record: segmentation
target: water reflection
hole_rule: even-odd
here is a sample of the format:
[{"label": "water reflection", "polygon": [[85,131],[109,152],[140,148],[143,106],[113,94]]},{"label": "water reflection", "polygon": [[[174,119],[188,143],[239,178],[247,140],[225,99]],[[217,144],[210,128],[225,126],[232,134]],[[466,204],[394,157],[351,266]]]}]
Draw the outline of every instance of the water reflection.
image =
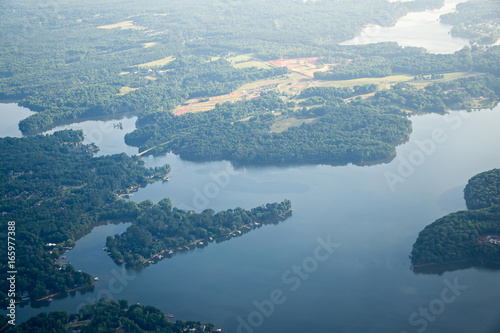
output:
[{"label": "water reflection", "polygon": [[352,39],[340,44],[343,45],[360,45],[383,42],[396,42],[402,46],[425,47],[430,53],[453,53],[460,50],[470,43],[466,38],[454,37],[450,33],[452,26],[440,22],[439,17],[444,14],[454,12],[456,5],[463,1],[457,0],[445,0],[444,6],[436,10],[429,10],[421,12],[412,12],[399,19],[395,25],[390,27],[383,27],[376,25],[365,27],[359,35]]}]

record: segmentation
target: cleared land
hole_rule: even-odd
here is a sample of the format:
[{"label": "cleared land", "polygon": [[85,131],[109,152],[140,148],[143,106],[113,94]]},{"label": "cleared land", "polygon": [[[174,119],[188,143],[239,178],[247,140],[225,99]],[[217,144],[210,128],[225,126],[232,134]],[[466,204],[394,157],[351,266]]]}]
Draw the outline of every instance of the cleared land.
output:
[{"label": "cleared land", "polygon": [[281,67],[285,66],[291,71],[305,76],[309,78],[314,78],[314,72],[321,72],[330,70],[332,66],[338,65],[336,64],[324,64],[318,62],[319,58],[317,57],[311,57],[307,58],[301,58],[279,59],[266,62],[273,66],[277,67]]},{"label": "cleared land", "polygon": [[124,86],[126,87],[122,87],[121,86],[120,91],[118,95],[122,96],[123,95],[127,94],[136,90],[140,88],[134,88],[128,87]]},{"label": "cleared land", "polygon": [[304,123],[311,123],[315,122],[318,118],[301,119],[291,118],[286,118],[282,119],[277,119],[275,123],[273,124],[271,128],[271,132],[278,133],[285,132],[288,128],[293,127],[297,127],[303,124]]},{"label": "cleared land", "polygon": [[158,44],[157,42],[150,42],[146,43],[142,43],[142,44],[144,48],[148,48],[154,46]]},{"label": "cleared land", "polygon": [[100,26],[97,28],[102,29],[112,29],[119,28],[123,30],[130,29],[140,30],[145,29],[145,27],[137,26],[135,26],[132,20],[128,21],[125,21],[113,24]]},{"label": "cleared land", "polygon": [[[267,64],[274,66],[286,66],[292,73],[277,78],[260,80],[243,85],[232,93],[218,96],[210,97],[208,101],[201,102],[198,98],[189,100],[176,108],[173,112],[177,115],[190,112],[201,112],[213,109],[217,103],[234,102],[258,97],[261,92],[273,90],[281,93],[285,93],[288,99],[293,98],[303,90],[310,87],[353,87],[359,85],[376,84],[379,90],[390,88],[391,86],[401,82],[406,82],[422,89],[429,84],[433,82],[446,81],[468,76],[481,75],[472,73],[458,72],[444,74],[444,78],[438,79],[414,80],[414,75],[404,74],[393,75],[379,78],[365,78],[346,80],[322,81],[313,79],[313,73],[319,69],[327,70],[335,64],[328,64],[320,65],[316,64],[318,57],[306,58],[281,59],[265,62],[257,60],[250,54],[246,54],[227,58],[234,65],[253,63]],[[372,97],[374,93],[369,94],[351,97],[351,99],[359,97],[366,98]],[[272,131],[280,131],[279,125]],[[483,101],[478,101],[478,103],[486,103]]]},{"label": "cleared land", "polygon": [[156,67],[163,66],[176,59],[174,58],[176,57],[170,56],[165,58],[164,58],[146,63],[140,64],[136,66],[140,68],[149,67]]},{"label": "cleared land", "polygon": [[[378,78],[365,78],[345,80],[325,81],[318,81],[314,86],[323,87],[353,87],[357,85],[375,84],[378,85],[379,90],[388,88],[391,86],[400,82],[404,82],[413,81],[414,77],[413,75],[400,74],[402,75],[394,75]],[[428,80],[427,84],[431,82]]]},{"label": "cleared land", "polygon": [[209,98],[209,101],[199,102],[201,99],[191,99],[174,109],[174,114],[178,115],[189,112],[198,112],[207,111],[213,109],[216,103],[234,102],[243,100],[244,99],[252,99],[260,96],[260,93],[265,91],[276,90],[294,95],[298,93],[302,90],[310,86],[309,80],[305,80],[298,75],[293,73],[279,78],[261,80],[249,83],[242,86],[235,91],[229,94],[212,97]]},{"label": "cleared land", "polygon": [[246,54],[244,55],[239,55],[227,58],[228,61],[236,68],[245,68],[254,67],[258,68],[265,69],[271,68],[271,66],[264,62],[259,60],[254,59],[251,54]]}]

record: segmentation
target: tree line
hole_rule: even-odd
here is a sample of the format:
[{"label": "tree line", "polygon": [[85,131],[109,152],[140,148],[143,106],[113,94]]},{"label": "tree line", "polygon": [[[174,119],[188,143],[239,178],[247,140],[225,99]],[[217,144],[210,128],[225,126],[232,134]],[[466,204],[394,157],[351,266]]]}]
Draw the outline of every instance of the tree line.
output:
[{"label": "tree line", "polygon": [[480,241],[480,236],[500,234],[500,169],[494,169],[476,175],[470,179],[464,190],[464,195],[468,210],[452,213],[439,219],[427,226],[420,232],[412,250],[410,257],[413,265],[420,266],[458,262],[480,262],[485,263],[500,262],[500,245],[492,244],[484,240]]},{"label": "tree line", "polygon": [[139,266],[144,264],[155,255],[168,251],[175,251],[187,245],[194,245],[194,242],[208,242],[208,238],[215,238],[228,235],[237,231],[245,225],[253,226],[255,222],[262,223],[268,223],[291,211],[291,203],[288,199],[280,203],[269,203],[265,205],[247,210],[240,208],[232,209],[215,213],[212,209],[207,209],[200,213],[173,208],[169,199],[163,199],[154,206],[151,201],[140,203],[141,213],[127,230],[120,235],[107,236],[106,245],[111,257],[117,261],[122,261],[133,266]]},{"label": "tree line", "polygon": [[[40,333],[49,332],[64,333],[77,330],[82,333],[101,332],[114,332],[119,331],[139,333],[153,332],[164,333],[182,333],[187,331],[198,333],[212,332],[214,325],[210,323],[202,323],[198,321],[188,321],[176,320],[173,324],[169,319],[161,310],[153,306],[129,305],[127,300],[108,300],[102,299],[92,304],[88,304],[84,306],[76,313],[69,313],[65,311],[55,311],[48,313],[42,313],[29,319],[25,322],[10,329],[9,332],[22,333]],[[7,319],[3,315],[0,319],[0,323],[5,324]]]}]

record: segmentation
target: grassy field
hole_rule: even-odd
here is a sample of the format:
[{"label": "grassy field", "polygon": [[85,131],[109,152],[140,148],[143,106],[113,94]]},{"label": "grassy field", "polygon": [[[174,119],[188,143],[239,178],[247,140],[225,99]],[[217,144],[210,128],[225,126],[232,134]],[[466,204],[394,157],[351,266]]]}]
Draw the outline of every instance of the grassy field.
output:
[{"label": "grassy field", "polygon": [[141,30],[146,28],[139,26],[135,26],[132,20],[128,21],[125,21],[113,24],[100,26],[97,28],[102,29],[112,29],[119,28],[123,30],[130,29]]},{"label": "grassy field", "polygon": [[280,133],[286,131],[288,128],[293,127],[297,127],[303,124],[304,123],[311,123],[315,122],[318,118],[301,119],[291,118],[288,118],[284,119],[279,119],[273,124],[271,128],[271,132],[276,133]]},{"label": "grassy field", "polygon": [[[260,80],[245,84],[233,92],[225,95],[210,97],[209,101],[201,102],[197,99],[191,99],[174,109],[174,114],[178,115],[190,112],[200,112],[212,110],[217,103],[234,102],[258,97],[261,92],[273,90],[286,95],[288,99],[293,98],[303,90],[310,87],[353,87],[359,85],[376,84],[379,90],[387,89],[396,84],[402,82],[406,82],[422,89],[429,84],[433,82],[446,81],[473,75],[481,75],[462,72],[449,73],[444,74],[444,78],[432,80],[414,80],[414,75],[404,74],[399,74],[378,78],[365,78],[346,80],[324,81],[314,80],[313,75],[314,71],[323,70],[327,70],[334,64],[316,64],[318,57],[310,58],[280,59],[267,62],[260,61],[253,58],[251,54],[244,54],[226,58],[232,63],[235,68],[253,67],[266,68],[262,66],[286,66],[293,72],[277,78]],[[292,124],[281,124],[277,123],[273,131],[279,132],[291,126],[298,126],[305,121],[293,120],[298,122],[298,125]],[[374,93],[358,96],[365,98],[370,98]],[[485,103],[484,101],[479,101],[478,104]],[[358,97],[354,95],[351,99]]]},{"label": "grassy field", "polygon": [[337,64],[324,64],[318,63],[318,57],[312,57],[308,58],[301,58],[279,59],[266,62],[273,66],[277,67],[281,67],[285,66],[291,71],[302,75],[310,79],[314,78],[314,72],[318,72],[328,71],[331,67]]},{"label": "grassy field", "polygon": [[379,86],[379,90],[388,88],[391,86],[400,82],[406,82],[412,80],[413,82],[414,75],[409,75],[402,74],[400,75],[393,75],[385,77],[379,78],[364,78],[347,80],[325,81],[316,82],[315,86],[322,87],[353,87],[357,85],[375,84]]},{"label": "grassy field", "polygon": [[268,69],[272,67],[268,65],[267,64],[260,61],[246,61],[248,62],[244,62],[233,64],[233,67],[240,69],[243,68],[255,67],[261,69]]},{"label": "grassy field", "polygon": [[144,43],[142,44],[144,48],[148,48],[154,46],[158,44],[157,42],[147,42],[149,43]]},{"label": "grassy field", "polygon": [[454,73],[448,73],[444,74],[444,78],[440,79],[428,80],[412,80],[411,82],[407,82],[417,87],[422,89],[429,84],[433,82],[440,82],[454,80],[463,77],[468,77],[472,76],[485,75],[481,73],[456,72],[452,72]]},{"label": "grassy field", "polygon": [[174,58],[176,57],[170,56],[168,57],[154,61],[137,65],[139,68],[150,67],[162,66],[167,64],[172,61],[176,59]]},{"label": "grassy field", "polygon": [[123,87],[122,88],[121,86],[120,91],[118,95],[122,96],[123,95],[128,94],[128,93],[136,90],[140,88]]},{"label": "grassy field", "polygon": [[262,61],[256,60],[252,57],[252,54],[246,54],[242,55],[238,55],[231,57],[227,58],[227,59],[233,66],[234,67],[239,69],[244,68],[254,67],[262,69],[266,69],[271,68],[271,66]]}]

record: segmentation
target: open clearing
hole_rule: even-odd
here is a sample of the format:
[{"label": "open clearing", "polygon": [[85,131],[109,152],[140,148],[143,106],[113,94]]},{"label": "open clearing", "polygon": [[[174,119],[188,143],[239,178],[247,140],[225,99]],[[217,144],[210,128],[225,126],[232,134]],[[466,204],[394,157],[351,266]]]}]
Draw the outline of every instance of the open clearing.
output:
[{"label": "open clearing", "polygon": [[483,73],[479,73],[457,72],[451,72],[453,73],[449,73],[443,74],[445,78],[430,80],[414,80],[408,83],[410,83],[415,86],[422,89],[430,83],[435,82],[439,82],[448,81],[456,79],[463,77],[468,77],[475,76],[484,75]]},{"label": "open clearing", "polygon": [[170,56],[168,57],[154,61],[137,65],[137,67],[141,68],[148,67],[156,67],[163,66],[176,59],[174,58],[176,57]]},{"label": "open clearing", "polygon": [[308,58],[300,58],[280,59],[268,61],[267,63],[273,66],[277,67],[281,67],[285,66],[292,72],[298,73],[303,75],[309,78],[314,78],[314,72],[321,72],[330,70],[331,67],[338,64],[328,64],[318,63],[318,57],[310,57]]},{"label": "open clearing", "polygon": [[257,61],[253,60],[255,61],[250,61],[233,64],[233,67],[240,69],[243,68],[247,68],[254,67],[262,69],[268,69],[272,67],[260,61]]},{"label": "open clearing", "polygon": [[100,26],[97,28],[102,29],[111,29],[120,28],[123,30],[130,29],[141,30],[146,28],[139,26],[135,26],[132,20],[128,21],[125,21],[113,24]]},{"label": "open clearing", "polygon": [[146,43],[142,43],[142,44],[144,48],[148,48],[154,46],[158,44],[157,42],[150,42]]},{"label": "open clearing", "polygon": [[297,74],[292,73],[282,77],[271,79],[265,79],[249,83],[242,86],[232,93],[220,96],[210,97],[209,101],[203,102],[199,102],[200,99],[196,98],[187,101],[173,110],[174,114],[178,115],[189,112],[196,112],[207,111],[213,109],[216,103],[234,102],[243,100],[244,99],[252,99],[260,96],[260,92],[270,91],[270,90],[283,92],[294,95],[300,93],[300,91],[310,86],[310,82]]},{"label": "open clearing", "polygon": [[412,75],[400,74],[402,75],[394,75],[378,78],[365,78],[345,80],[325,81],[320,81],[314,86],[323,87],[353,87],[357,85],[376,84],[379,90],[388,88],[393,85],[402,82],[413,81],[414,76]]},{"label": "open clearing", "polygon": [[[228,94],[218,96],[210,97],[208,101],[199,101],[202,99],[197,98],[189,100],[173,110],[175,115],[191,112],[201,112],[214,109],[217,103],[236,102],[245,99],[249,100],[260,96],[260,92],[271,91],[277,91],[286,95],[288,100],[294,98],[303,90],[310,87],[351,87],[369,84],[376,84],[379,90],[387,89],[396,84],[402,82],[406,82],[422,89],[430,83],[435,82],[446,81],[479,74],[460,72],[450,73],[444,74],[444,78],[431,80],[414,80],[414,75],[404,74],[399,74],[378,78],[365,78],[345,80],[326,81],[314,80],[313,72],[321,70],[328,70],[336,64],[317,64],[318,57],[285,59],[279,59],[266,62],[260,61],[252,57],[252,54],[245,54],[226,58],[237,68],[253,67],[266,68],[260,66],[285,66],[292,72],[277,78],[260,80],[249,83],[242,86],[233,92]],[[289,125],[283,124],[277,126],[273,131],[280,132],[282,127],[286,128],[297,125]],[[365,98],[370,98],[374,93],[363,95],[355,96],[349,99],[360,97]],[[156,62],[140,65],[141,66],[147,67]],[[161,60],[169,59],[173,60],[173,56]]]},{"label": "open clearing", "polygon": [[140,88],[134,88],[128,87],[124,86],[126,87],[122,87],[121,86],[120,91],[118,95],[122,96],[129,93],[134,91]]},{"label": "open clearing", "polygon": [[239,69],[243,68],[247,68],[254,67],[262,69],[267,69],[271,68],[271,66],[264,62],[253,58],[252,54],[245,54],[243,55],[239,55],[227,58],[227,59],[233,66],[234,67]]},{"label": "open clearing", "polygon": [[271,128],[271,132],[276,133],[280,133],[286,131],[288,128],[293,127],[297,127],[303,124],[304,123],[311,123],[315,122],[318,118],[301,119],[291,118],[287,118],[283,119],[279,119],[273,124]]}]

